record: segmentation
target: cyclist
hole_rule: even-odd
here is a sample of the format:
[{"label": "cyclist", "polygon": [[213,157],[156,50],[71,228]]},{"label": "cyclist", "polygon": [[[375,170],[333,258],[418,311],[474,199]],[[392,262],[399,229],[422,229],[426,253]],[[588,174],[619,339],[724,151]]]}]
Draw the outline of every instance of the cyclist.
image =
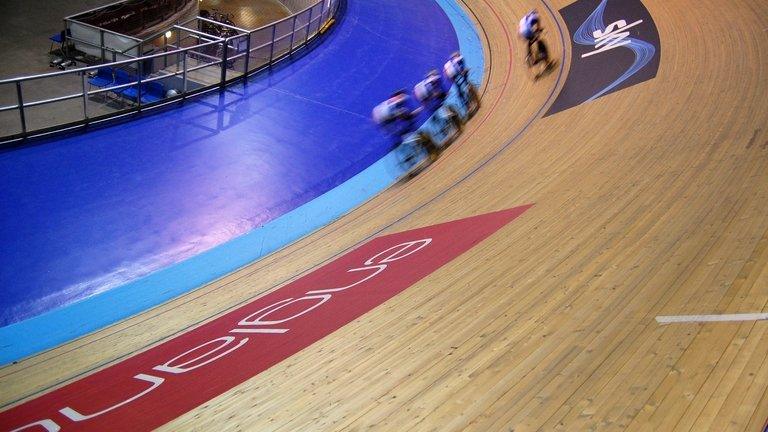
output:
[{"label": "cyclist", "polygon": [[437,70],[432,70],[426,75],[425,79],[421,81],[414,86],[413,92],[417,99],[423,104],[425,104],[432,100],[441,101],[446,98],[447,93],[443,87],[441,77]]},{"label": "cyclist", "polygon": [[458,52],[454,52],[444,66],[444,70],[445,76],[456,84],[459,96],[468,112],[473,113],[479,108],[479,99],[475,88],[468,78],[469,70],[462,55]]},{"label": "cyclist", "polygon": [[[397,155],[401,168],[408,173],[408,177],[413,177],[423,170],[430,163],[435,161],[439,155],[440,151],[440,147],[435,142],[429,134],[423,131],[418,131],[403,137],[402,145],[397,146]],[[429,158],[425,160],[424,156]]]},{"label": "cyclist", "polygon": [[385,125],[398,120],[408,121],[412,119],[416,113],[408,108],[410,97],[405,90],[399,90],[394,93],[385,101],[374,107],[372,114],[373,120],[380,125]]},{"label": "cyclist", "polygon": [[[541,37],[542,29],[539,14],[535,9],[526,14],[520,21],[519,26],[519,35],[527,41],[527,52],[526,61],[530,68],[543,61],[546,69],[551,63],[546,45]],[[534,45],[537,51],[534,54]]]},{"label": "cyclist", "polygon": [[449,59],[444,66],[444,72],[447,77],[458,85],[463,86],[467,80],[468,72],[469,72],[463,57],[458,51],[451,54]]}]

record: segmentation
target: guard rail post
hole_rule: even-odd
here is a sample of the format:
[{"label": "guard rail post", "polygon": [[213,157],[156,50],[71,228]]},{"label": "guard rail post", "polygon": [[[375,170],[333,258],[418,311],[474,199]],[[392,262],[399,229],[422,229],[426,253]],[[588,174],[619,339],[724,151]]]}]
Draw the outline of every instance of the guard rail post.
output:
[{"label": "guard rail post", "polygon": [[228,54],[228,44],[229,38],[226,38],[221,42],[223,51],[221,59],[221,72],[220,87],[224,87],[226,80],[226,74]]},{"label": "guard rail post", "polygon": [[142,87],[142,83],[143,61],[141,60],[137,62],[138,64],[137,73],[138,77],[137,82],[137,111],[141,112]]},{"label": "guard rail post", "polygon": [[246,43],[244,71],[244,79],[247,83],[248,76],[249,66],[250,53],[251,43],[251,34],[250,32],[246,34]]},{"label": "guard rail post", "polygon": [[23,97],[22,94],[21,81],[16,81],[17,99],[21,125],[22,130],[22,134],[26,134],[27,130],[26,125],[26,121],[25,117]]},{"label": "guard rail post", "polygon": [[87,73],[83,72],[81,76],[82,76],[82,81],[81,79],[82,84],[83,100],[83,115],[85,120],[87,120],[88,116],[88,93],[86,89],[86,81]]},{"label": "guard rail post", "polygon": [[293,51],[293,45],[295,34],[296,29],[297,15],[294,15],[293,17],[292,30],[290,40],[289,51],[290,55]]},{"label": "guard rail post", "polygon": [[183,97],[186,98],[187,88],[187,51],[186,49],[183,53],[182,61],[183,67],[182,79],[183,81]]},{"label": "guard rail post", "polygon": [[272,39],[270,47],[270,51],[269,64],[271,66],[274,56],[274,50],[276,35],[276,24],[272,24]]},{"label": "guard rail post", "polygon": [[180,62],[178,51],[179,50],[181,49],[181,30],[177,28],[176,35],[176,45],[175,49],[177,50],[176,66],[176,70],[178,73],[178,65]]},{"label": "guard rail post", "polygon": [[100,42],[101,54],[101,58],[102,62],[106,61],[105,54],[105,48],[104,29],[100,30]]}]

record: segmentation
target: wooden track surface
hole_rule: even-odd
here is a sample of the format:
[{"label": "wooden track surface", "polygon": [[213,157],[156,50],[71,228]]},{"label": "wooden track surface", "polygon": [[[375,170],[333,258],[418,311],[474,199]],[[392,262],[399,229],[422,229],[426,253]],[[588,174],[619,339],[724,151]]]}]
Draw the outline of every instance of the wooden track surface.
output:
[{"label": "wooden track surface", "polygon": [[[534,84],[522,64],[522,47],[515,34],[517,17],[541,3],[513,0],[465,0],[485,33],[487,69],[482,108],[456,143],[416,179],[394,187],[329,226],[279,252],[177,300],[72,343],[0,370],[0,404],[7,405],[54,387],[137,352],[279,286],[373,236],[530,203],[536,206],[481,244],[371,312],[283,362],[167,425],[164,430],[376,430],[649,430],[761,430],[768,416],[768,321],[658,325],[656,315],[768,312],[768,2],[761,0],[644,0],[658,27],[662,43],[662,61],[657,78],[561,113],[541,119],[568,71],[559,70]],[[566,55],[554,16],[543,14],[548,40],[558,59]],[[555,11],[570,2],[563,0],[548,3]]]}]

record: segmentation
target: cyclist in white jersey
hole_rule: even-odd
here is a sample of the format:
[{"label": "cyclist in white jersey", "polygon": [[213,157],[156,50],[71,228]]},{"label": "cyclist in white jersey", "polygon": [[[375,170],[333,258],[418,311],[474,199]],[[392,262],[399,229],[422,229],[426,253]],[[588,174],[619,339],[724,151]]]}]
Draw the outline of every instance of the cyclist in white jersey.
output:
[{"label": "cyclist in white jersey", "polygon": [[421,104],[425,104],[432,100],[441,101],[446,97],[446,92],[443,87],[441,77],[437,70],[432,70],[426,75],[425,79],[416,84],[413,91],[414,94]]},{"label": "cyclist in white jersey", "polygon": [[444,66],[444,72],[447,78],[459,85],[463,85],[463,81],[466,80],[468,74],[468,70],[463,56],[458,52],[454,52]]},{"label": "cyclist in white jersey", "polygon": [[537,34],[541,31],[540,24],[540,19],[537,11],[534,9],[527,14],[520,20],[519,27],[519,32],[520,36],[529,41],[535,38]]},{"label": "cyclist in white jersey", "polygon": [[[526,61],[530,68],[543,61],[545,65],[545,69],[551,66],[552,62],[549,58],[548,51],[546,45],[542,39],[541,34],[543,30],[538,13],[535,9],[526,14],[520,21],[518,32],[521,38],[525,39],[527,43],[527,52]],[[535,53],[533,47],[536,47]]]},{"label": "cyclist in white jersey", "polygon": [[408,108],[408,102],[410,98],[404,90],[399,90],[386,100],[375,107],[374,108],[372,114],[373,120],[378,124],[382,125],[387,124],[396,120],[410,120],[414,114]]}]

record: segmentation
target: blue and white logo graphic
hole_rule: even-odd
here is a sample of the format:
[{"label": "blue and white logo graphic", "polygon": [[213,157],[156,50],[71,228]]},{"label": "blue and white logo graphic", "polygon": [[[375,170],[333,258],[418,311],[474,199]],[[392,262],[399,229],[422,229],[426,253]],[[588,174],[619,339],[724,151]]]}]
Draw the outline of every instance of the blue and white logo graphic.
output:
[{"label": "blue and white logo graphic", "polygon": [[561,92],[547,114],[552,114],[595,99],[607,94],[653,78],[658,71],[660,46],[658,32],[649,13],[640,0],[601,0],[597,5],[595,0],[580,0],[560,10],[572,36],[572,55],[569,75]]}]

